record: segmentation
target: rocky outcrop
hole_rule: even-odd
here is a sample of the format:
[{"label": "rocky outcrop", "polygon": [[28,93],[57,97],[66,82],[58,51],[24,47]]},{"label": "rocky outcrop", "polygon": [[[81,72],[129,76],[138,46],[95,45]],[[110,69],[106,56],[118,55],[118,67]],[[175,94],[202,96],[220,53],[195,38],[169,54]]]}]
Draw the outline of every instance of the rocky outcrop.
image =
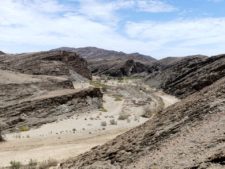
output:
[{"label": "rocky outcrop", "polygon": [[4,132],[16,131],[21,127],[26,126],[30,128],[38,127],[46,123],[53,122],[60,118],[66,118],[78,113],[86,112],[89,109],[96,109],[102,106],[102,94],[100,89],[90,88],[80,88],[74,89],[74,81],[81,84],[91,78],[91,73],[87,67],[87,62],[76,54],[69,52],[64,52],[52,51],[50,52],[43,52],[26,54],[10,55],[6,55],[0,58],[0,89],[1,93],[0,106],[0,123]]},{"label": "rocky outcrop", "polygon": [[0,51],[0,55],[6,54],[4,52]]},{"label": "rocky outcrop", "polygon": [[[76,158],[68,160],[60,165],[61,168],[70,168],[89,169],[93,168],[98,169],[132,169],[161,168],[172,168],[176,169],[197,168],[211,168],[215,167],[224,168],[225,146],[224,132],[225,128],[224,122],[225,118],[225,102],[224,98],[225,92],[225,79],[224,77],[213,84],[194,94],[189,96],[181,102],[178,103],[157,114],[144,124],[123,134],[120,136],[102,146],[97,146],[90,151],[81,155]],[[214,65],[215,70],[222,67],[219,65]],[[215,58],[211,58],[208,62],[212,59],[217,60],[219,56]]]},{"label": "rocky outcrop", "polygon": [[71,71],[77,72],[79,74],[86,78],[91,79],[91,74],[88,68],[87,67],[87,63],[83,58],[79,57],[80,56],[73,52],[50,51],[52,52],[41,52],[37,53],[25,54],[16,55],[13,57],[8,57],[8,59],[5,59],[3,63],[5,65],[5,69],[8,69],[22,73],[36,75],[44,75],[61,76],[65,75],[67,76],[71,76]]},{"label": "rocky outcrop", "polygon": [[225,76],[225,55],[219,55],[211,57],[198,56],[186,57],[176,62],[163,67],[159,67],[158,71],[154,71],[148,76],[147,81],[150,85],[155,87],[164,89],[168,93],[176,96],[180,98],[184,98],[191,94],[201,90],[205,87],[210,85],[221,78]]},{"label": "rocky outcrop", "polygon": [[122,76],[129,76],[135,74],[146,72],[148,72],[148,66],[139,62],[135,62],[134,60],[127,60],[124,65],[120,68]]},{"label": "rocky outcrop", "polygon": [[1,121],[5,124],[3,129],[6,131],[15,131],[22,126],[34,127],[38,127],[44,124],[48,123],[53,122],[60,118],[66,118],[78,113],[86,112],[87,110],[100,108],[102,103],[102,94],[99,89],[94,89],[90,88],[85,90],[77,91],[73,89],[66,89],[58,91],[54,91],[49,93],[42,96],[37,97],[30,100],[25,100],[21,102],[11,105],[0,107],[0,117]]},{"label": "rocky outcrop", "polygon": [[181,72],[176,78],[171,78],[166,82],[164,87],[162,88],[168,93],[170,93],[179,97],[183,98],[197,91],[199,91],[205,87],[210,85],[225,76],[225,55],[221,55],[217,56],[214,56],[193,65],[188,65],[187,67],[188,71]]}]

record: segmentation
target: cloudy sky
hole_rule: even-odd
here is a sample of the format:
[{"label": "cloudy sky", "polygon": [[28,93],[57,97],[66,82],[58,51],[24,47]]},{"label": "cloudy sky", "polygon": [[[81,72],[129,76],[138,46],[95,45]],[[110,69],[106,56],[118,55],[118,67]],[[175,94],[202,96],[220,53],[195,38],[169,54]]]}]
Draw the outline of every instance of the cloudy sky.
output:
[{"label": "cloudy sky", "polygon": [[169,56],[181,56],[195,54],[200,54],[212,55],[221,53],[225,53],[225,0],[0,0],[0,50],[12,53],[46,50],[63,46],[74,47],[94,46],[102,48],[109,49],[131,53],[132,52],[138,52],[158,58]]}]

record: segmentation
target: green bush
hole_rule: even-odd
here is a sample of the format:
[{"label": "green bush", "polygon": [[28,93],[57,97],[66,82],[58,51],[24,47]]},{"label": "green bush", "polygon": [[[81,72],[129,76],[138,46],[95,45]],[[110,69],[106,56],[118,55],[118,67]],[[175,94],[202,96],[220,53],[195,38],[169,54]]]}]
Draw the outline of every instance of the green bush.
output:
[{"label": "green bush", "polygon": [[15,161],[11,161],[10,164],[10,168],[13,169],[20,169],[22,165],[20,162]]},{"label": "green bush", "polygon": [[20,126],[19,129],[21,132],[29,131],[30,130],[28,126]]}]

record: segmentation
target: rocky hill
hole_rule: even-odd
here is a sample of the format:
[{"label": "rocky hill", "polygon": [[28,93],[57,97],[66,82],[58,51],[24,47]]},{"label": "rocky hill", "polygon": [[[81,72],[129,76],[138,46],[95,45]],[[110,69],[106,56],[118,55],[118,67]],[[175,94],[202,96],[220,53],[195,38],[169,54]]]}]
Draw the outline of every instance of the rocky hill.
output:
[{"label": "rocky hill", "polygon": [[102,102],[102,94],[99,89],[91,88],[78,88],[74,89],[74,83],[88,83],[89,79],[91,79],[91,73],[87,67],[87,62],[77,54],[69,52],[61,52],[55,51],[53,52],[42,52],[26,54],[10,55],[6,55],[0,59],[0,88],[1,92],[0,107],[0,123],[3,127],[4,131],[13,131],[17,130],[22,126],[37,127],[43,124],[55,121],[60,118],[70,117],[76,113],[81,113],[90,109],[94,109],[100,107]]},{"label": "rocky hill", "polygon": [[1,61],[3,63],[0,65],[4,65],[5,69],[15,71],[17,71],[21,73],[37,75],[46,75],[61,76],[65,75],[68,76],[72,74],[72,72],[76,72],[86,78],[91,79],[91,74],[87,67],[87,61],[77,55],[77,54],[73,52],[68,52],[53,51],[49,52],[43,52],[13,55],[10,56]]},{"label": "rocky hill", "polygon": [[197,91],[199,91],[205,87],[210,85],[221,78],[225,76],[225,55],[219,55],[217,56],[208,57],[204,56],[196,56],[186,57],[174,63],[165,66],[161,66],[158,70],[151,73],[146,79],[150,85],[155,87],[164,89],[168,93],[172,94],[178,97],[183,98]]},{"label": "rocky hill", "polygon": [[[66,161],[59,166],[62,168],[97,169],[141,169],[152,168],[195,169],[205,168],[209,169],[214,168],[224,168],[225,162],[225,137],[224,133],[225,127],[224,123],[225,117],[225,102],[224,98],[225,94],[225,86],[224,67],[223,63],[224,55],[208,58],[200,58],[191,58],[189,66],[189,71],[182,71],[191,74],[185,76],[184,82],[189,82],[198,83],[202,90],[193,94],[188,96],[180,102],[156,114],[148,121],[144,124],[125,133],[104,145],[93,148],[92,150],[77,157]],[[215,80],[205,83],[202,79],[208,80],[212,78]],[[195,69],[196,76],[193,75]],[[188,91],[190,86],[186,86]],[[192,80],[192,75],[195,80]]]},{"label": "rocky hill", "polygon": [[87,60],[89,67],[92,72],[92,73],[100,75],[119,76],[125,76],[137,73],[147,72],[148,66],[149,65],[157,60],[149,56],[144,55],[137,53],[128,54],[121,52],[119,52],[92,47],[78,48],[71,48],[63,47],[61,48],[55,49],[52,51],[66,51],[75,52],[79,54],[79,55]]},{"label": "rocky hill", "polygon": [[6,54],[4,52],[0,51],[0,55]]}]

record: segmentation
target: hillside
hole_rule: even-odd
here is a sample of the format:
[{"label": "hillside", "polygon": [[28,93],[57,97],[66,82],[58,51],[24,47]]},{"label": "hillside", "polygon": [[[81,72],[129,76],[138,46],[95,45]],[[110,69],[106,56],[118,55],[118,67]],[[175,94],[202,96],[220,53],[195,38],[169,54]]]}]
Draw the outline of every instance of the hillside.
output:
[{"label": "hillside", "polygon": [[70,52],[50,51],[52,52],[45,52],[29,53],[13,55],[10,55],[2,60],[0,64],[5,67],[3,68],[5,69],[15,71],[22,73],[37,75],[47,75],[60,76],[67,75],[67,76],[72,74],[72,71],[76,72],[86,78],[91,79],[91,74],[87,67],[87,62],[83,58],[79,57],[76,53]]},{"label": "hillside", "polygon": [[[90,109],[94,109],[100,107],[102,102],[102,94],[99,89],[84,87],[85,84],[88,83],[91,78],[91,73],[87,67],[87,62],[76,54],[68,52],[40,52],[35,53],[12,55],[5,55],[0,62],[0,88],[1,92],[0,109],[0,123],[5,131],[18,131],[20,127],[27,126],[30,128],[37,127],[47,123],[56,121],[59,118],[64,118],[69,117],[77,113],[81,113]],[[81,87],[77,87],[79,83]]]},{"label": "hillside", "polygon": [[144,55],[137,53],[128,54],[121,52],[119,52],[92,47],[78,48],[73,48],[61,47],[63,48],[54,49],[54,51],[66,51],[75,52],[87,60],[90,69],[95,75],[99,75],[120,76],[125,76],[138,73],[147,72],[148,68],[148,64],[149,65],[157,60],[149,56]]},{"label": "hillside", "polygon": [[146,79],[149,85],[156,87],[161,88],[168,93],[169,93],[178,97],[183,98],[204,88],[205,87],[210,85],[221,78],[225,76],[225,55],[220,55],[216,56],[209,57],[201,56],[196,56],[186,57],[176,62],[166,66],[150,74]]},{"label": "hillside", "polygon": [[[151,119],[144,124],[121,135],[115,139],[102,146],[95,147],[90,151],[81,155],[76,158],[68,160],[61,164],[61,168],[72,168],[89,169],[93,168],[98,169],[130,169],[134,168],[138,169],[155,168],[173,168],[177,169],[186,168],[224,168],[225,150],[224,132],[225,128],[224,124],[225,116],[224,117],[225,105],[224,99],[225,91],[225,80],[224,75],[221,79],[198,92],[189,96],[180,102],[158,113]],[[215,64],[215,58],[219,59],[219,56],[212,58],[207,62],[214,60]],[[218,65],[212,70],[216,70],[221,65]],[[201,70],[205,70],[202,66]]]}]

